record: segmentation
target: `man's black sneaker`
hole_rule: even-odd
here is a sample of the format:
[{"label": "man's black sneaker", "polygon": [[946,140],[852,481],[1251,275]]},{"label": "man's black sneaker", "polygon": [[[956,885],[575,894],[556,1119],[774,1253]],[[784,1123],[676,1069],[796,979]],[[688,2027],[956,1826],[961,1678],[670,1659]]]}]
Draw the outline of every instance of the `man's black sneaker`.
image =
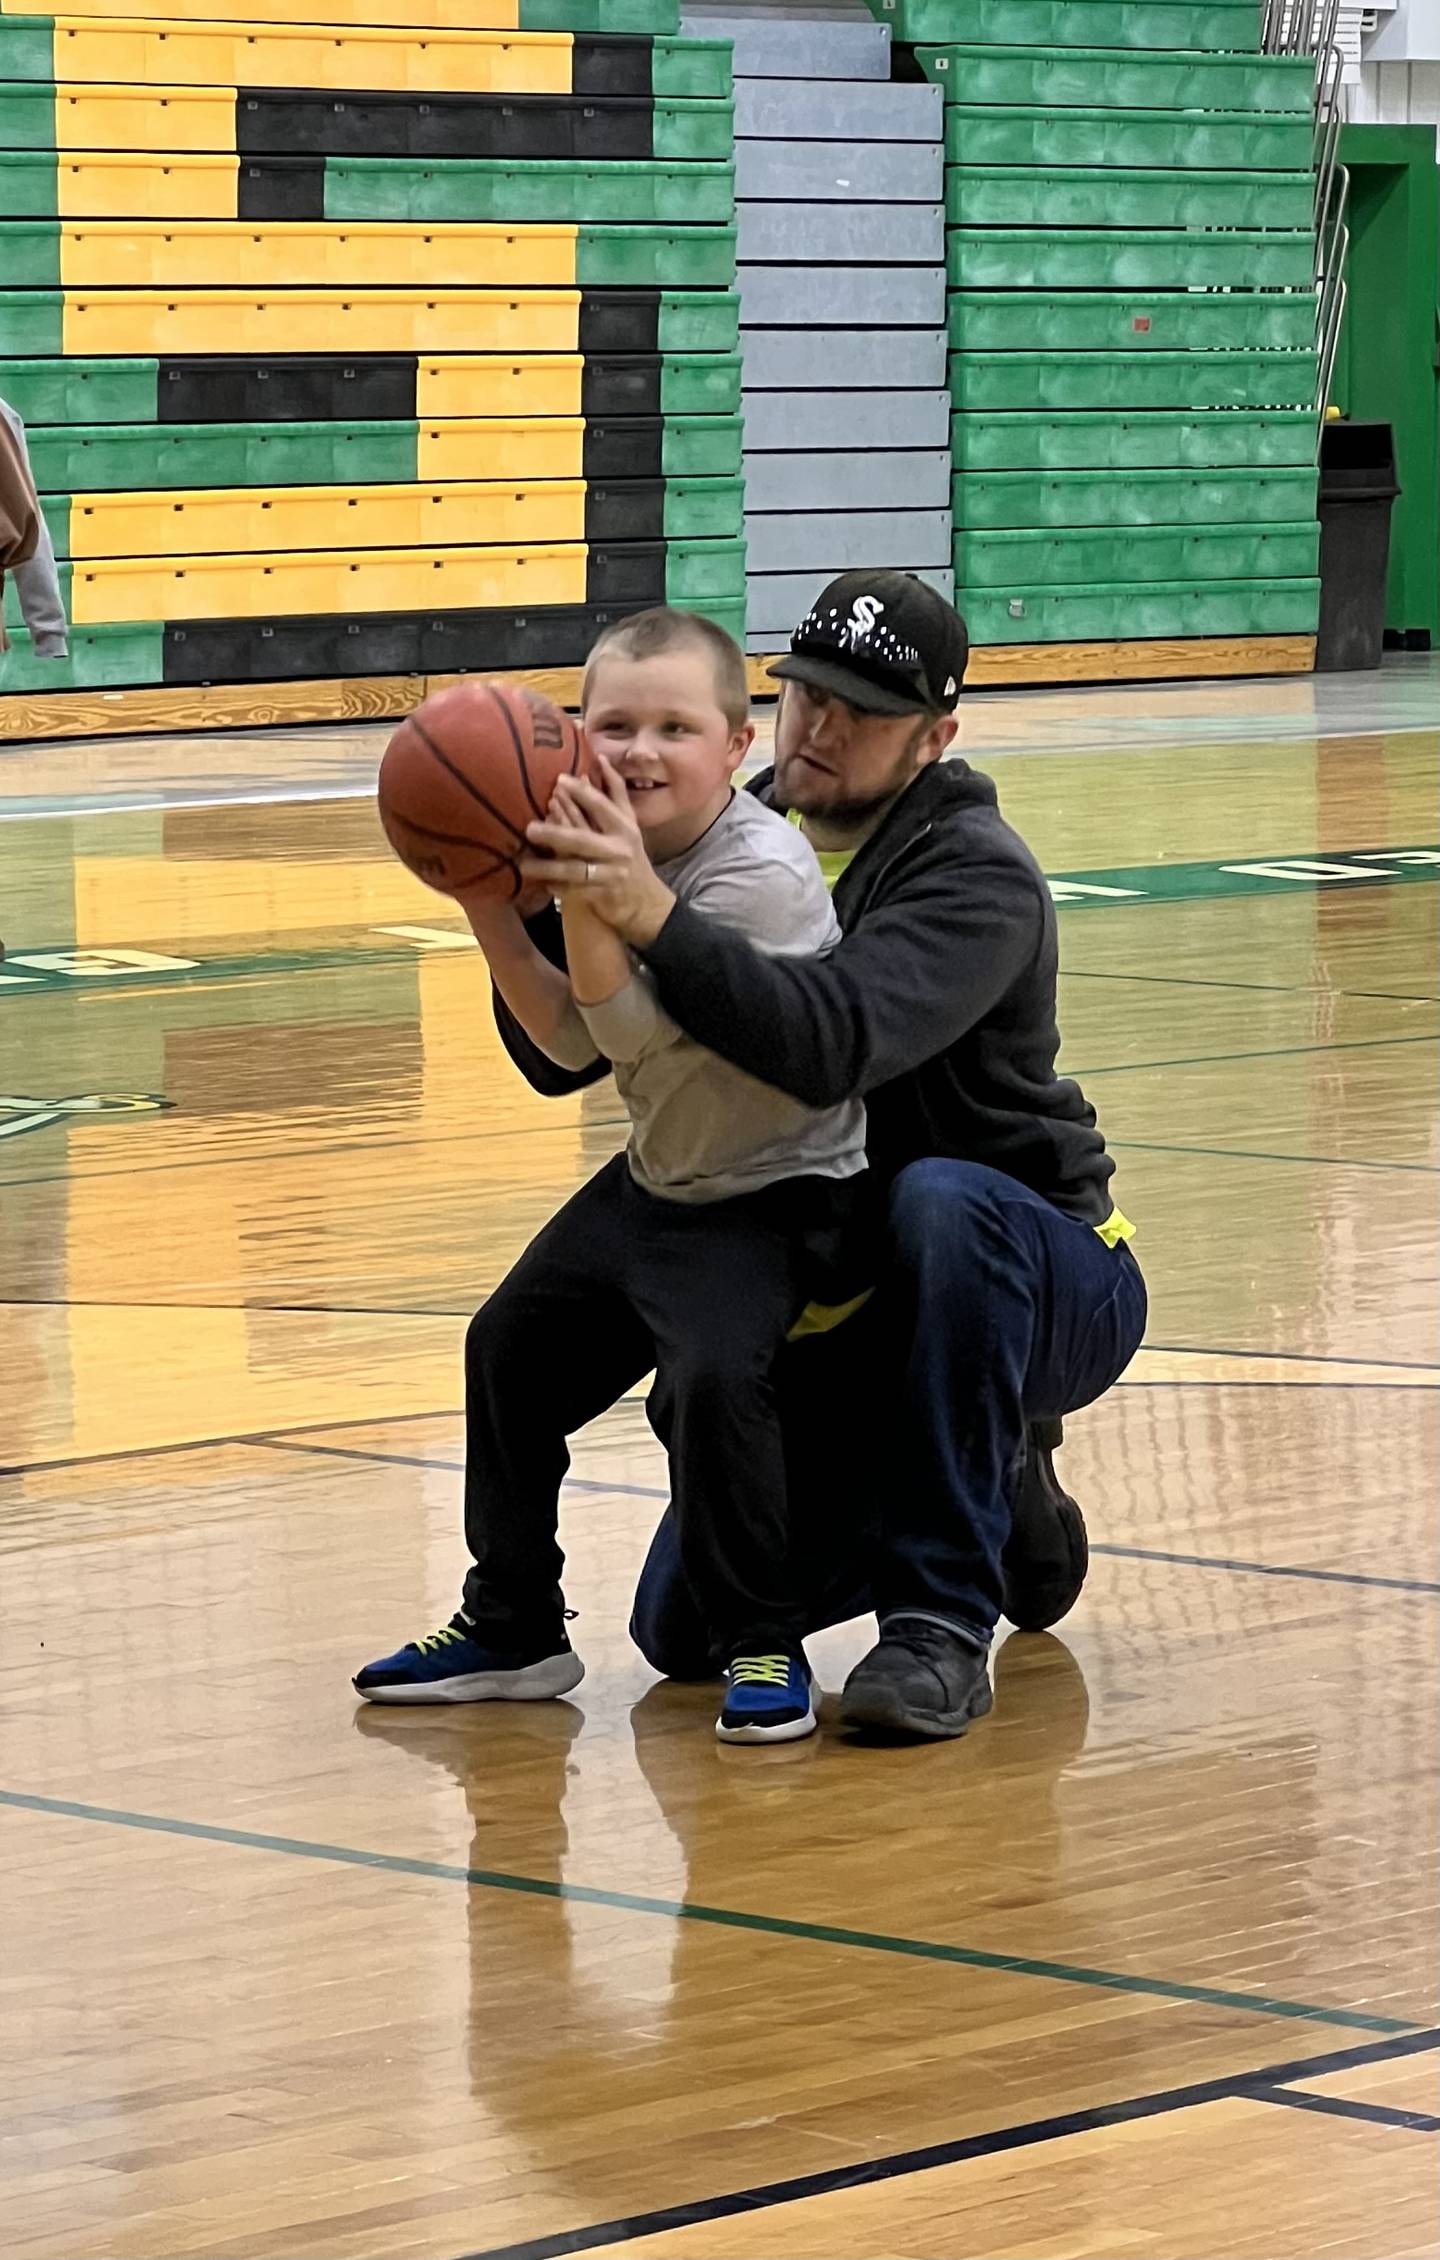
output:
[{"label": "man's black sneaker", "polygon": [[1032,1422],[1027,1428],[1025,1458],[1013,1506],[1011,1530],[1002,1553],[1002,1612],[1019,1631],[1045,1630],[1064,1617],[1078,1600],[1087,1575],[1089,1555],[1085,1522],[1079,1506],[1062,1487],[1055,1472],[1053,1454],[1064,1438],[1060,1419]]},{"label": "man's black sneaker", "polygon": [[943,1626],[925,1618],[897,1614],[883,1621],[880,1640],[852,1671],[841,1694],[840,1717],[847,1728],[929,1740],[963,1736],[970,1723],[991,1710],[993,1698],[984,1655]]}]

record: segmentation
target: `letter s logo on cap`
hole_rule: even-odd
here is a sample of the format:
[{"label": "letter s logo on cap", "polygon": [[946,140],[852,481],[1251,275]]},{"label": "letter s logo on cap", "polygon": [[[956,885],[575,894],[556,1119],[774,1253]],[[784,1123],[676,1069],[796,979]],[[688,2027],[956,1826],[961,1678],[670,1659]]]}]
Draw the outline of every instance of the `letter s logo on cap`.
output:
[{"label": "letter s logo on cap", "polygon": [[852,605],[849,618],[841,632],[841,642],[848,640],[853,650],[857,644],[868,640],[885,609],[884,603],[872,596],[866,595],[856,599]]}]

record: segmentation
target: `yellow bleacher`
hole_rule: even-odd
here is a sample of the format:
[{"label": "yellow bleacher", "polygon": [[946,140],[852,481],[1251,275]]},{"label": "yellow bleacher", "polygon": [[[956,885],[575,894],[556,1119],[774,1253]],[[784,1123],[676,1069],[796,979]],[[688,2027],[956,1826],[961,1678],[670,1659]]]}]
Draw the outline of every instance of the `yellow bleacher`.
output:
[{"label": "yellow bleacher", "polygon": [[[519,22],[519,0],[265,0],[268,20],[313,28],[317,23],[349,29],[390,28],[410,33],[437,30],[516,29]],[[69,14],[89,19],[135,21],[134,0],[70,0]],[[214,0],[200,0],[191,8],[179,0],[167,0],[166,19],[207,23],[215,20]],[[33,15],[33,0],[0,0],[0,15]],[[239,14],[235,22],[242,27],[246,19]]]},{"label": "yellow bleacher", "polygon": [[[477,30],[478,8],[457,10],[453,28],[436,28],[418,38],[412,30],[365,23],[359,10],[354,21],[322,29],[299,8],[296,22],[229,20],[213,16],[213,1],[187,21],[183,11],[154,20],[120,10],[107,22],[105,10],[56,16],[54,24],[55,75],[63,84],[65,99],[81,104],[125,96],[144,86],[318,88],[336,91],[494,93],[566,93],[571,87],[572,34]],[[68,120],[62,147],[120,145],[74,138],[92,121],[84,116]]]},{"label": "yellow bleacher", "polygon": [[361,290],[414,287],[472,291],[573,285],[579,229],[574,224],[246,221],[233,220],[107,221],[63,226],[60,232],[60,281],[66,291],[107,288],[123,291],[201,289],[222,277],[239,290]]},{"label": "yellow bleacher", "polygon": [[520,543],[528,547],[585,540],[585,482],[576,476],[521,486],[503,479],[435,484],[174,490],[120,494],[76,494],[70,503],[69,544],[73,560],[163,558],[205,554],[463,547]]},{"label": "yellow bleacher", "polygon": [[292,289],[266,293],[198,287],[173,294],[150,290],[78,290],[67,293],[64,308],[64,351],[72,355],[388,352],[574,352],[578,346],[579,291],[351,290]]},{"label": "yellow bleacher", "polygon": [[107,560],[74,566],[72,581],[73,618],[78,626],[108,622],[167,622],[297,615],[584,604],[587,591],[587,547],[579,543],[459,548],[438,551],[389,548],[364,552],[236,554]]}]

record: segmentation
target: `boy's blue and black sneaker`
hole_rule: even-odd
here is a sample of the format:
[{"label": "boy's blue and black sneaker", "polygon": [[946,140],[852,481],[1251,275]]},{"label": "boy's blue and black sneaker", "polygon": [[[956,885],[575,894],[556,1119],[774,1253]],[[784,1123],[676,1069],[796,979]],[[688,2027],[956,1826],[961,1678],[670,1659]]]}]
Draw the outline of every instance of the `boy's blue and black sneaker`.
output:
[{"label": "boy's blue and black sneaker", "polygon": [[735,1656],[727,1666],[727,1696],[715,1730],[721,1741],[745,1743],[778,1742],[803,1738],[816,1730],[813,1677],[804,1655],[779,1652]]},{"label": "boy's blue and black sneaker", "polygon": [[371,1702],[401,1704],[544,1700],[558,1697],[578,1686],[585,1669],[562,1630],[539,1649],[501,1649],[480,1642],[470,1621],[458,1613],[448,1624],[363,1668],[352,1680],[357,1692]]}]

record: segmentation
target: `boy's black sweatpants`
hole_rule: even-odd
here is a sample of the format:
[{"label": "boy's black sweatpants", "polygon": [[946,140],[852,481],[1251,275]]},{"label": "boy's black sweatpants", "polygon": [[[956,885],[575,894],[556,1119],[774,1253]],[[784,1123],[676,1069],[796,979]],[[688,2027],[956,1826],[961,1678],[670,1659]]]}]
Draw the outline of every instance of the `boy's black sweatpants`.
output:
[{"label": "boy's black sweatpants", "polygon": [[654,1366],[657,1376],[653,1421],[667,1441],[682,1563],[720,1657],[797,1645],[804,1607],[794,1591],[782,1445],[773,1384],[774,1362],[788,1329],[808,1299],[815,1238],[854,1195],[848,1186],[814,1178],[783,1181],[752,1194],[701,1205],[660,1200],[635,1185],[623,1154],[612,1161],[560,1210],[473,1319],[467,1335],[465,1533],[474,1564],[465,1581],[464,1607],[486,1646],[544,1653],[560,1629],[562,1555],[557,1538],[558,1498],[569,1460],[565,1439],[627,1394]]}]

